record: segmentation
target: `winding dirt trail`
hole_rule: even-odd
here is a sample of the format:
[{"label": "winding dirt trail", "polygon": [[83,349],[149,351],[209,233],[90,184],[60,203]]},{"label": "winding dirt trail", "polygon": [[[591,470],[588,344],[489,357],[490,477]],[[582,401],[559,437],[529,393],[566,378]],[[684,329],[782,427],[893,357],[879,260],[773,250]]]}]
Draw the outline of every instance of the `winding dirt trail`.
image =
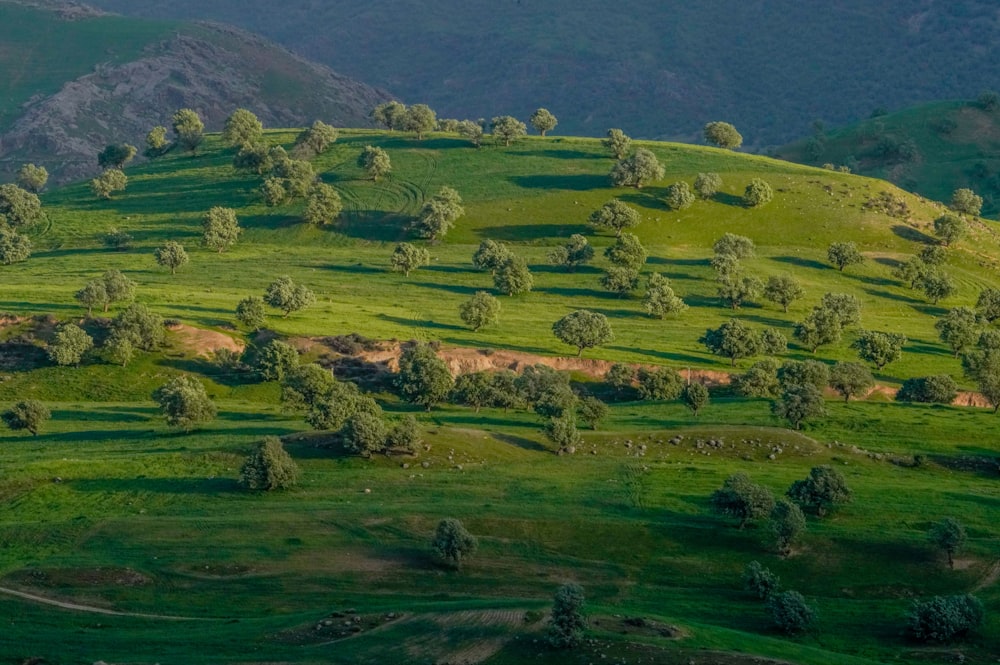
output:
[{"label": "winding dirt trail", "polygon": [[124,612],[91,606],[61,601],[0,586],[0,593],[39,603],[53,606],[72,611],[115,616],[142,618],[161,620],[184,621],[211,621],[219,619],[200,617],[186,617],[166,615]]}]

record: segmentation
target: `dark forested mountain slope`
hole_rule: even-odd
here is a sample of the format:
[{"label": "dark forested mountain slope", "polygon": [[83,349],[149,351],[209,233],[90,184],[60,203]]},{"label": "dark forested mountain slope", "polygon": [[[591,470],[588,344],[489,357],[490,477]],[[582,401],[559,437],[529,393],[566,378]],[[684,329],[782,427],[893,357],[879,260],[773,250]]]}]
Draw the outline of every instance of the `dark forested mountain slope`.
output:
[{"label": "dark forested mountain slope", "polygon": [[229,22],[262,33],[296,51],[364,81],[387,88],[407,102],[428,102],[445,116],[488,117],[511,112],[524,118],[538,106],[546,106],[560,118],[559,132],[594,135],[619,126],[638,137],[694,138],[705,121],[723,119],[737,124],[749,146],[775,145],[802,136],[817,117],[835,125],[867,116],[874,107],[898,108],[918,101],[975,96],[982,88],[1000,88],[1000,8],[992,0],[893,0],[877,3],[861,0],[820,3],[791,0],[709,0],[701,2],[637,0],[624,4],[593,0],[380,0],[272,1],[263,0],[93,0],[100,7],[125,13],[166,18],[205,18]]}]

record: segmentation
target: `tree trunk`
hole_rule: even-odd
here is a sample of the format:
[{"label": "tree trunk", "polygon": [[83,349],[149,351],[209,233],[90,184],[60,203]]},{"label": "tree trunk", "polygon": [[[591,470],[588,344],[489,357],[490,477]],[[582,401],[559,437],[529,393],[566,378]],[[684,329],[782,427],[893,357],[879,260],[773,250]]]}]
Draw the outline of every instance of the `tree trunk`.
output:
[{"label": "tree trunk", "polygon": [[947,550],[948,561],[950,569],[954,569],[953,551],[950,549]]}]

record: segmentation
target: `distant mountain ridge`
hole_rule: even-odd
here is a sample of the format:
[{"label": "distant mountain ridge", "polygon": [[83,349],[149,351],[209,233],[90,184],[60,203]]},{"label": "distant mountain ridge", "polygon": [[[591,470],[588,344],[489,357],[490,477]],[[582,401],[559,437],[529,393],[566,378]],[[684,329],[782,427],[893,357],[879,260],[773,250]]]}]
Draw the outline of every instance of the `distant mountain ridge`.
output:
[{"label": "distant mountain ridge", "polygon": [[[250,108],[266,126],[302,126],[318,118],[337,126],[365,126],[371,123],[367,115],[373,106],[389,98],[388,94],[311,62],[260,37],[221,24],[199,23],[191,24],[167,24],[158,39],[152,39],[134,56],[92,63],[92,72],[62,83],[54,93],[38,92],[6,114],[7,122],[0,123],[0,173],[9,177],[21,164],[29,161],[44,165],[53,173],[55,183],[88,176],[97,171],[96,153],[109,142],[128,142],[141,147],[145,135],[152,126],[167,125],[174,110],[188,106],[198,111],[209,130],[219,130],[225,118],[237,107]],[[0,2],[0,13],[17,10],[19,17],[58,25],[63,42],[42,44],[40,48],[65,51],[67,57],[74,57],[77,44],[67,35],[81,34],[80,41],[102,35],[101,22],[109,19],[71,5],[48,3],[46,8]],[[119,18],[104,35],[109,49],[113,47],[122,22]],[[3,63],[10,72],[14,63]],[[140,25],[142,20],[124,19]]]}]

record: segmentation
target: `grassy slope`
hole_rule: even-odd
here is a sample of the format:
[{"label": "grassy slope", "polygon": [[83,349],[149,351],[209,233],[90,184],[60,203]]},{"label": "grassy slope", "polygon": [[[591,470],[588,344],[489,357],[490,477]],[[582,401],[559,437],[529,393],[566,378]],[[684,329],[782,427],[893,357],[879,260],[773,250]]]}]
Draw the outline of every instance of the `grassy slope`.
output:
[{"label": "grassy slope", "polygon": [[[857,159],[859,174],[888,179],[908,189],[940,201],[948,201],[956,188],[969,187],[985,198],[984,214],[995,216],[1000,209],[1000,113],[985,111],[968,102],[950,101],[920,105],[829,132],[824,141],[825,148],[818,159],[812,159],[805,140],[778,149],[776,154],[780,157],[804,163],[824,163],[843,164]],[[918,158],[906,163],[887,162],[872,156],[872,150],[882,136],[891,136],[901,140],[911,139],[918,148]],[[949,132],[941,132],[942,123],[955,123]]]},{"label": "grassy slope", "polygon": [[[994,454],[984,433],[996,432],[996,419],[981,410],[871,403],[829,404],[831,415],[808,436],[903,455],[923,452],[939,462],[911,470],[778,430],[765,401],[718,398],[695,422],[676,403],[616,405],[605,432],[586,437],[599,454],[556,458],[541,445],[533,415],[445,408],[418,415],[428,427],[430,469],[401,470],[398,461],[349,459],[305,441],[288,445],[305,470],[302,487],[288,494],[255,498],[238,491],[233,480],[248,445],[265,434],[293,435],[305,429],[300,419],[278,412],[276,386],[236,383],[174,347],[162,357],[143,355],[125,371],[102,365],[5,373],[0,400],[30,395],[51,401],[56,418],[37,440],[0,432],[0,527],[4,583],[119,610],[222,619],[184,624],[71,614],[0,596],[11,623],[5,657],[45,656],[53,660],[154,660],[334,662],[396,662],[448,653],[448,646],[521,629],[453,627],[428,644],[438,614],[478,608],[541,608],[559,582],[574,578],[585,584],[593,613],[642,614],[683,626],[692,636],[655,657],[655,662],[685,662],[701,648],[735,650],[812,663],[923,662],[946,657],[914,651],[897,633],[910,597],[971,590],[999,556],[992,476],[949,469],[953,460]],[[641,208],[645,221],[638,231],[653,256],[647,268],[665,272],[694,307],[677,321],[653,322],[639,315],[638,301],[608,298],[598,290],[596,269],[565,275],[542,266],[547,247],[584,228],[589,211],[616,193],[605,187],[609,161],[594,140],[527,140],[510,150],[468,148],[456,139],[437,136],[421,143],[397,136],[350,132],[316,163],[350,205],[341,229],[307,229],[295,222],[296,206],[271,211],[255,201],[256,179],[231,174],[228,155],[211,145],[203,157],[170,156],[131,172],[129,191],[110,203],[95,202],[81,184],[45,195],[50,224],[33,236],[38,251],[29,262],[4,269],[0,309],[75,317],[72,290],[107,267],[121,267],[140,282],[140,299],[166,315],[205,327],[227,324],[236,301],[284,272],[312,286],[321,296],[316,308],[270,324],[287,335],[353,332],[565,354],[547,330],[560,313],[586,305],[609,313],[619,336],[614,344],[587,355],[722,369],[694,340],[729,315],[710,298],[708,247],[726,229],[758,240],[757,273],[793,271],[809,285],[809,297],[786,317],[770,306],[745,310],[747,320],[786,327],[829,289],[855,292],[866,300],[865,325],[904,330],[917,342],[884,379],[959,367],[934,341],[930,307],[910,300],[878,262],[843,276],[822,263],[827,242],[848,237],[883,257],[915,251],[901,222],[859,211],[865,196],[888,187],[876,181],[709,149],[652,144],[670,170],[663,183],[624,196]],[[784,561],[771,554],[759,529],[739,533],[707,515],[707,496],[728,473],[743,469],[778,492],[819,462],[837,463],[858,495],[855,503],[811,527],[799,555]],[[470,267],[469,256],[483,236],[509,240],[536,268],[536,292],[505,301],[502,326],[474,335],[458,325],[456,305],[490,280]],[[386,272],[388,254],[422,199],[445,183],[462,192],[468,212],[444,243],[431,247],[436,263],[406,278]],[[739,591],[738,574],[750,559],[759,559],[816,602],[823,616],[818,632],[791,641],[771,633],[763,609]],[[191,435],[168,433],[156,420],[147,392],[179,369],[204,372],[223,413],[217,422]],[[417,618],[333,647],[291,646],[277,635],[349,606],[365,613],[409,611]],[[482,539],[482,550],[459,575],[440,572],[426,559],[426,536],[442,516],[458,516]],[[965,569],[949,573],[923,542],[928,523],[946,514],[960,514],[972,536]],[[246,232],[239,246],[222,256],[195,249],[200,213],[214,204],[238,207]],[[662,185],[707,170],[721,172],[726,195],[675,214],[656,203]],[[393,158],[395,177],[382,185],[361,181],[353,159],[368,142],[384,146]],[[184,241],[193,261],[173,278],[155,266],[149,252],[168,237]],[[954,252],[952,269],[963,281],[962,303],[991,275],[973,260],[971,241]],[[974,658],[999,650],[996,586],[980,591],[992,618],[965,653]],[[752,212],[732,204],[745,182],[759,174],[779,190],[770,206]],[[721,436],[738,447],[706,456],[689,447],[657,443],[682,430],[690,438]],[[528,641],[516,641],[495,656],[492,663],[546,662]],[[99,236],[113,225],[131,232],[138,245],[130,252],[108,253]],[[142,583],[116,584],[100,571],[127,567],[144,574]],[[774,462],[739,441],[755,437],[786,450]],[[650,452],[642,461],[626,453],[622,441],[642,437]],[[600,651],[632,660],[619,635]],[[935,209],[912,199],[918,225],[933,217]],[[974,249],[996,255],[995,241],[983,230]],[[846,342],[823,357],[849,357]],[[382,395],[391,412],[410,408]],[[291,131],[270,138],[290,142]]]}]

